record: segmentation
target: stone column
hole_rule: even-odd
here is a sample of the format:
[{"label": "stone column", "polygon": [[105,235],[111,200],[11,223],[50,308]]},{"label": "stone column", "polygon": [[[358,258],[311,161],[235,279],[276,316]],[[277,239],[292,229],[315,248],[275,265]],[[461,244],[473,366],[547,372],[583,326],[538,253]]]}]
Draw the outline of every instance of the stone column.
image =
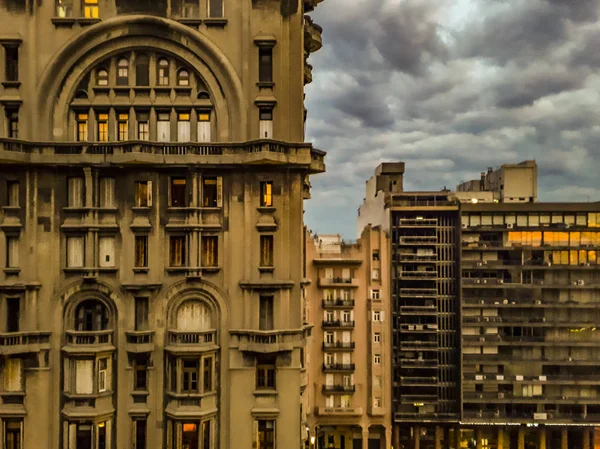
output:
[{"label": "stone column", "polygon": [[583,429],[582,442],[582,449],[590,449],[590,435],[589,428],[585,428]]},{"label": "stone column", "polygon": [[[499,428],[498,430],[497,441],[497,449],[505,449],[505,432],[503,428]],[[508,441],[506,445],[506,449],[508,449],[509,443]]]},{"label": "stone column", "polygon": [[[362,449],[368,449],[369,432],[369,428],[367,427],[362,427]],[[344,449],[346,448],[341,448]]]},{"label": "stone column", "polygon": [[[392,445],[393,445],[392,438],[392,428],[390,427],[386,427],[385,430],[385,443],[383,447],[385,449],[391,449]],[[399,444],[398,447],[399,449]]]},{"label": "stone column", "polygon": [[519,427],[518,432],[518,449],[525,449],[525,430],[523,427]]},{"label": "stone column", "polygon": [[566,429],[562,429],[561,432],[561,449],[568,449],[568,430]]},{"label": "stone column", "polygon": [[547,429],[543,428],[539,430],[539,449],[546,449],[546,430]]},{"label": "stone column", "polygon": [[[413,449],[420,449],[420,426],[414,426],[413,429],[414,429],[413,438]],[[586,449],[590,449],[588,448],[583,448]]]}]

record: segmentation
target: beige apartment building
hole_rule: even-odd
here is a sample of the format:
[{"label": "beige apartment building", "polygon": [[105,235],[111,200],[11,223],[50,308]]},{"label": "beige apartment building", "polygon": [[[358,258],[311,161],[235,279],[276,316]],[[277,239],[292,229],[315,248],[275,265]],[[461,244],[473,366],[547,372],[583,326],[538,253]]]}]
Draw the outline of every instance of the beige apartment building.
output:
[{"label": "beige apartment building", "polygon": [[307,381],[304,353],[309,329],[302,316],[303,246],[303,201],[310,196],[309,175],[324,172],[324,153],[304,142],[304,85],[312,79],[307,57],[321,47],[321,28],[306,15],[320,0],[9,0],[0,2],[0,436],[2,449],[154,449],[299,448],[307,438],[307,410],[301,406]]},{"label": "beige apartment building", "polygon": [[384,256],[388,253],[388,237],[378,228],[366,227],[357,243],[344,242],[339,235],[306,235],[306,293],[309,320],[313,325],[311,341],[307,355],[309,362],[309,408],[308,425],[313,447],[339,449],[388,449],[392,443],[390,385],[391,353],[390,312],[388,290],[388,263]]}]

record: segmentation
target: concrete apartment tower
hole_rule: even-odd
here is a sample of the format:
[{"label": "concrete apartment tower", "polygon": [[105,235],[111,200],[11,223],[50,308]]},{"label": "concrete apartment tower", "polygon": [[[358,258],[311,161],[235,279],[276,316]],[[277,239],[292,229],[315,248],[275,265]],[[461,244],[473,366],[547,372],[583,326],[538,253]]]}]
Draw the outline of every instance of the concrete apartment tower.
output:
[{"label": "concrete apartment tower", "polygon": [[303,358],[308,330],[302,319],[301,281],[303,277],[303,200],[310,195],[309,175],[324,172],[324,154],[304,142],[304,85],[312,80],[308,55],[321,47],[321,29],[306,15],[320,0],[8,0],[0,2],[0,430],[2,449],[156,449],[299,448],[308,436],[301,394],[307,383]]}]

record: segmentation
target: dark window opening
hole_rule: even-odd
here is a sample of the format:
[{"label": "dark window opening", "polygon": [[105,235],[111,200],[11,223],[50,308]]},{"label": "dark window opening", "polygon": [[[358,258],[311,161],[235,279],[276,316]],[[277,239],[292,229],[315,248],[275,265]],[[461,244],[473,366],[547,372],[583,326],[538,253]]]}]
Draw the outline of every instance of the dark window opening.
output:
[{"label": "dark window opening", "polygon": [[144,358],[140,358],[134,361],[134,390],[139,391],[148,391],[147,372],[147,360]]},{"label": "dark window opening", "polygon": [[135,437],[135,449],[146,449],[146,444],[147,436],[146,438],[147,430],[147,421],[144,419],[138,419],[134,421]]},{"label": "dark window opening", "polygon": [[21,440],[21,435],[22,421],[14,419],[4,420],[4,449],[22,449]]},{"label": "dark window opening", "polygon": [[272,420],[258,420],[258,431],[259,449],[274,449],[275,433],[275,422]]},{"label": "dark window opening", "polygon": [[208,392],[213,391],[213,373],[214,361],[213,357],[204,357],[203,364],[203,392]]},{"label": "dark window opening", "polygon": [[148,267],[148,236],[143,236],[137,235],[139,236],[135,236],[135,257],[134,266],[138,268],[143,268]]},{"label": "dark window opening", "polygon": [[76,448],[92,448],[92,425],[89,423],[81,423],[77,424],[76,437]]},{"label": "dark window opening", "polygon": [[129,60],[123,58],[118,61],[117,68],[117,86],[128,86],[129,82]]},{"label": "dark window opening", "polygon": [[6,110],[6,114],[8,126],[8,138],[18,139],[19,135],[19,120],[18,111],[14,110]]},{"label": "dark window opening", "polygon": [[7,298],[6,302],[7,306],[7,313],[6,332],[19,332],[20,312],[20,297],[14,298]]},{"label": "dark window opening", "polygon": [[274,296],[260,296],[259,301],[259,330],[274,330]]},{"label": "dark window opening", "polygon": [[203,207],[218,207],[218,193],[217,178],[203,178]]},{"label": "dark window opening", "polygon": [[256,377],[256,389],[276,389],[276,358],[272,356],[257,356]]},{"label": "dark window opening", "polygon": [[136,56],[135,66],[136,74],[136,86],[149,86],[150,82],[149,77],[149,57],[143,54],[141,54]]},{"label": "dark window opening", "polygon": [[148,322],[149,300],[147,297],[135,297],[135,331],[144,331],[148,329]]},{"label": "dark window opening", "polygon": [[223,0],[209,0],[209,18],[222,18],[223,16]]},{"label": "dark window opening", "polygon": [[198,426],[196,423],[182,423],[183,428],[181,446],[176,446],[188,449],[199,449],[199,445]]},{"label": "dark window opening", "polygon": [[183,360],[182,393],[199,393],[199,369],[200,369],[198,360]]},{"label": "dark window opening", "polygon": [[271,83],[273,80],[273,62],[272,55],[273,53],[272,48],[259,48],[259,82],[264,83]]},{"label": "dark window opening", "polygon": [[203,236],[201,241],[202,247],[202,267],[218,267],[218,236]]},{"label": "dark window opening", "polygon": [[81,331],[97,331],[106,330],[108,327],[108,316],[106,308],[102,303],[96,300],[86,300],[81,302],[77,308],[75,314],[76,323],[75,324],[76,330]]},{"label": "dark window opening", "polygon": [[186,265],[186,253],[185,236],[171,236],[170,241],[170,267],[182,267]]},{"label": "dark window opening", "polygon": [[19,77],[18,64],[18,45],[7,45],[5,48],[5,75],[6,81],[13,82],[17,82]]},{"label": "dark window opening", "polygon": [[186,178],[171,178],[171,207],[187,207],[187,197]]}]

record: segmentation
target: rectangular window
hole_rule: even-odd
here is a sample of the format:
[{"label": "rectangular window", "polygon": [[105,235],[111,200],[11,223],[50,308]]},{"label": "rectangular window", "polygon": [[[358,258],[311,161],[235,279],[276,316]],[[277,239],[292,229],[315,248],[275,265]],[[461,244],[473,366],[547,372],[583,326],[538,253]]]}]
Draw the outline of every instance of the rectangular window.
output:
[{"label": "rectangular window", "polygon": [[97,116],[97,142],[108,142],[109,138],[109,126],[108,122],[109,116],[107,113],[98,113]]},{"label": "rectangular window", "polygon": [[264,109],[260,109],[259,115],[260,125],[260,139],[273,139],[273,113],[272,109],[266,109],[262,108]]},{"label": "rectangular window", "polygon": [[186,264],[186,253],[185,236],[170,236],[170,267],[184,267]]},{"label": "rectangular window", "polygon": [[6,81],[11,82],[17,82],[19,78],[18,61],[18,45],[10,44],[5,44],[5,77]]},{"label": "rectangular window", "polygon": [[143,141],[149,141],[149,123],[147,120],[143,121],[138,120],[138,140]]},{"label": "rectangular window", "polygon": [[19,122],[18,111],[7,110],[6,113],[8,125],[8,138],[18,139],[19,135]]},{"label": "rectangular window", "polygon": [[147,297],[135,297],[135,331],[144,331],[148,329],[148,321],[149,301]]},{"label": "rectangular window", "polygon": [[15,236],[6,236],[6,268],[19,268],[19,237]]},{"label": "rectangular window", "polygon": [[274,330],[274,296],[259,296],[259,330]]},{"label": "rectangular window", "polygon": [[211,131],[210,112],[199,112],[198,115],[198,126],[197,124],[198,130],[198,134],[197,138],[198,142],[211,142]]},{"label": "rectangular window", "polygon": [[175,443],[172,447],[176,448],[189,449],[200,449],[199,442],[198,427],[198,423],[188,423],[184,422],[182,426],[183,433],[178,427],[178,432],[181,437],[181,444],[179,441],[179,437],[177,438]]},{"label": "rectangular window", "polygon": [[380,322],[381,320],[381,316],[380,311],[373,311],[373,321],[376,322]]},{"label": "rectangular window", "polygon": [[10,333],[11,332],[19,332],[20,316],[20,297],[15,297],[13,298],[7,298],[6,301],[7,310],[6,319],[6,331]]},{"label": "rectangular window", "polygon": [[264,47],[259,49],[259,82],[264,83],[271,83],[273,80],[272,71],[273,73],[273,62],[272,57],[273,49]]},{"label": "rectangular window", "polygon": [[108,390],[108,381],[107,377],[108,369],[108,359],[104,358],[98,360],[98,392],[104,392]]},{"label": "rectangular window", "polygon": [[376,332],[377,333],[374,333],[373,339],[374,343],[380,343],[381,341],[381,334]]},{"label": "rectangular window", "polygon": [[5,391],[10,392],[18,392],[23,390],[22,377],[23,359],[17,358],[15,357],[5,358],[5,364],[3,373],[4,379],[4,387]]},{"label": "rectangular window", "polygon": [[202,432],[203,448],[208,449],[212,448],[211,443],[211,421],[204,421],[202,424]]},{"label": "rectangular window", "polygon": [[67,267],[75,268],[79,267],[83,267],[84,259],[84,237],[80,236],[75,237],[67,237]]},{"label": "rectangular window", "polygon": [[99,18],[99,13],[98,0],[84,0],[83,8],[84,10],[84,17],[87,18],[95,19]]},{"label": "rectangular window", "polygon": [[170,207],[187,207],[187,193],[186,178],[171,178],[170,198],[171,200]]},{"label": "rectangular window", "polygon": [[190,131],[190,113],[179,113],[178,116],[177,128],[178,136],[178,142],[191,142]]},{"label": "rectangular window", "polygon": [[204,177],[202,181],[203,193],[203,201],[202,203],[203,207],[221,207],[219,204],[219,193],[220,187],[218,182],[221,178],[213,177]]},{"label": "rectangular window", "polygon": [[170,142],[170,113],[159,113],[157,119],[157,140],[160,142]]},{"label": "rectangular window", "polygon": [[260,356],[257,358],[256,375],[256,390],[265,389],[276,389],[276,363],[274,357],[264,356]]},{"label": "rectangular window", "polygon": [[380,257],[380,254],[378,249],[374,249],[372,253],[372,257],[373,261],[379,261]]},{"label": "rectangular window", "polygon": [[182,381],[182,393],[199,393],[199,360],[183,360]]},{"label": "rectangular window", "polygon": [[261,207],[273,207],[273,197],[272,195],[273,185],[272,181],[267,181],[265,182],[261,182],[260,186],[261,188],[261,204],[260,202]]},{"label": "rectangular window", "polygon": [[107,437],[106,422],[101,422],[99,423],[98,424],[98,449],[106,449],[106,439]]},{"label": "rectangular window", "polygon": [[15,419],[8,419],[4,421],[4,442],[3,449],[22,449],[22,421]]},{"label": "rectangular window", "polygon": [[77,114],[77,141],[82,142],[88,141],[88,128],[89,114]]},{"label": "rectangular window", "polygon": [[274,240],[272,235],[261,235],[260,238],[260,267],[273,267],[273,248]]},{"label": "rectangular window", "polygon": [[129,114],[119,114],[118,117],[118,140],[121,141],[127,141],[129,138]]},{"label": "rectangular window", "polygon": [[12,207],[19,207],[20,203],[19,198],[19,181],[6,181],[7,189],[7,206]]},{"label": "rectangular window", "polygon": [[213,378],[214,360],[212,356],[208,356],[203,359],[203,392],[210,392],[214,390],[213,383]]},{"label": "rectangular window", "polygon": [[136,181],[135,184],[135,207],[152,207],[152,181]]},{"label": "rectangular window", "polygon": [[202,267],[218,267],[218,236],[202,236]]},{"label": "rectangular window", "polygon": [[258,420],[258,449],[275,449],[275,420]]},{"label": "rectangular window", "polygon": [[379,365],[381,362],[381,358],[380,354],[374,354],[374,363],[375,365]]},{"label": "rectangular window", "polygon": [[135,254],[134,267],[139,268],[144,268],[148,267],[148,236],[144,235],[136,235],[135,238]]},{"label": "rectangular window", "polygon": [[93,374],[94,360],[75,360],[75,394],[93,394]]},{"label": "rectangular window", "polygon": [[134,436],[134,440],[135,444],[134,449],[146,449],[147,433],[147,421],[144,419],[137,419],[133,421]]},{"label": "rectangular window", "polygon": [[100,192],[100,197],[99,206],[102,208],[111,208],[115,207],[115,178],[100,178],[99,182]]},{"label": "rectangular window", "polygon": [[371,298],[374,300],[379,300],[380,298],[380,290],[378,289],[373,289],[371,293]]},{"label": "rectangular window", "polygon": [[139,391],[147,391],[148,387],[147,382],[147,360],[143,358],[135,359],[134,366],[134,390]]},{"label": "rectangular window", "polygon": [[56,7],[56,16],[59,18],[68,18],[72,17],[73,13],[73,0],[57,0]]},{"label": "rectangular window", "polygon": [[83,187],[84,183],[84,179],[80,177],[69,177],[68,180],[67,191],[68,189],[68,207],[83,207],[84,199],[84,189]]},{"label": "rectangular window", "polygon": [[209,0],[209,15],[208,13],[209,18],[222,18],[224,14],[223,13],[223,0]]},{"label": "rectangular window", "polygon": [[183,0],[182,5],[182,10],[181,14],[183,18],[197,18],[198,16],[198,0]]},{"label": "rectangular window", "polygon": [[104,236],[99,238],[99,266],[105,268],[110,268],[115,266],[115,238],[111,236]]}]

